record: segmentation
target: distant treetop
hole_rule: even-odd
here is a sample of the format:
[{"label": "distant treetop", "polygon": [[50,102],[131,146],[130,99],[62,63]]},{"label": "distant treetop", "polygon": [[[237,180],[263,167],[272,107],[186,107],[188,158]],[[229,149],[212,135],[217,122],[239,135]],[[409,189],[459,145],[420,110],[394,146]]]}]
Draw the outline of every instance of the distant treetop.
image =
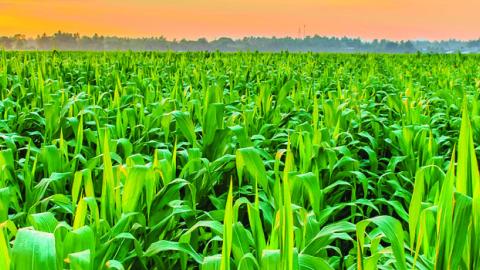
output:
[{"label": "distant treetop", "polygon": [[402,41],[380,40],[366,41],[358,38],[338,37],[310,36],[303,38],[284,37],[280,38],[254,37],[247,37],[240,39],[233,39],[225,37],[210,41],[204,38],[196,40],[189,40],[183,39],[179,41],[175,40],[169,41],[164,37],[138,38],[129,38],[109,36],[101,36],[96,34],[92,36],[82,36],[77,33],[66,33],[60,31],[52,35],[41,34],[35,38],[28,38],[24,35],[20,34],[8,37],[0,37],[0,49],[11,50],[67,50],[90,51],[121,51],[125,50],[142,51],[222,51],[226,52],[245,51],[277,52],[281,51],[304,52],[341,52],[345,53],[366,52],[391,53],[413,53],[417,52],[446,53],[460,52],[465,53],[480,53],[480,39],[468,41],[451,40],[439,41]]}]

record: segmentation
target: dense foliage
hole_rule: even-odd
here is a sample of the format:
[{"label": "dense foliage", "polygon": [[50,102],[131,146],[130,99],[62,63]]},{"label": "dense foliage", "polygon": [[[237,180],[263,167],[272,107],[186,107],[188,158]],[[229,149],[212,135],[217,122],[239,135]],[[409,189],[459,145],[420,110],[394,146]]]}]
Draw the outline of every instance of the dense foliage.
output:
[{"label": "dense foliage", "polygon": [[373,55],[221,53],[38,53],[2,52],[0,66],[0,269],[242,269],[480,269],[480,180],[476,156],[480,134],[480,56]]}]

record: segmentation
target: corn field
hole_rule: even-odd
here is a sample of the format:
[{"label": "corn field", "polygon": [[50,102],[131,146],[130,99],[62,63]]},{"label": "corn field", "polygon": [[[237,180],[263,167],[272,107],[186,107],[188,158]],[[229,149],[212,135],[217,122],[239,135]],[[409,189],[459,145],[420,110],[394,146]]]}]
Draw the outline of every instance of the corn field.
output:
[{"label": "corn field", "polygon": [[449,55],[375,55],[264,53],[160,53],[0,52],[0,269],[213,269],[230,270],[283,269],[287,270],[326,269],[480,269],[480,180],[477,156],[480,151],[480,56]]}]

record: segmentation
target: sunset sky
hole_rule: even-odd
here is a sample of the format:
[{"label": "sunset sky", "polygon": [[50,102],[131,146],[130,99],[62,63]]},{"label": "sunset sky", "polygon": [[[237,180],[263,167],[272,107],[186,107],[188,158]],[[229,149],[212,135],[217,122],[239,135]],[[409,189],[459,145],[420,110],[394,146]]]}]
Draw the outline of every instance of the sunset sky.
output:
[{"label": "sunset sky", "polygon": [[397,40],[408,39],[480,39],[480,0],[247,0],[80,0],[0,0],[0,36],[21,33],[31,37],[44,33],[51,34],[59,30],[67,32],[77,32],[83,35],[97,34],[137,37],[164,36],[170,39],[196,39],[202,37],[211,39],[223,36],[235,37],[254,36],[298,36],[298,30],[304,26],[307,35],[349,36],[367,39],[384,38]]}]

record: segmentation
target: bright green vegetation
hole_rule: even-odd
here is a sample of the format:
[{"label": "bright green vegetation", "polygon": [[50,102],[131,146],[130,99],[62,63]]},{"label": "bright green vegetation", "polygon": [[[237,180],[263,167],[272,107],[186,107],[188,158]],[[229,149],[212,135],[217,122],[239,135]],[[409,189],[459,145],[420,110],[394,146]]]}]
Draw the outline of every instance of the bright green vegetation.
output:
[{"label": "bright green vegetation", "polygon": [[480,138],[480,57],[457,55],[380,55],[149,53],[4,53],[0,66],[0,269],[277,269],[480,269],[480,180],[477,160]]}]

